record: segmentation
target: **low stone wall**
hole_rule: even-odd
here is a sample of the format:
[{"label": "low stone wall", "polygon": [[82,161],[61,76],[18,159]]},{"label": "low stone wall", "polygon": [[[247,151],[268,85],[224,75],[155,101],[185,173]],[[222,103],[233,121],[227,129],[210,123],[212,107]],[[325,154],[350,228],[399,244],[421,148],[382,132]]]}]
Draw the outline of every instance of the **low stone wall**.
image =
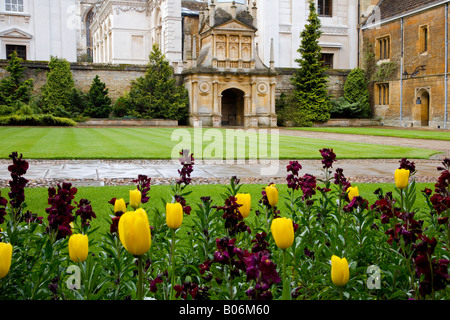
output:
[{"label": "low stone wall", "polygon": [[[88,92],[94,78],[97,74],[101,81],[105,83],[109,91],[108,93],[113,103],[122,95],[130,90],[132,81],[144,75],[146,71],[146,65],[115,65],[84,63],[71,63],[71,68],[76,87],[83,92]],[[42,86],[46,83],[46,74],[49,70],[47,61],[24,61],[22,65],[26,67],[26,77],[34,79],[33,86],[33,93],[40,96]],[[350,70],[327,70],[329,77],[329,93],[334,97],[339,97],[343,95],[343,86]],[[276,68],[278,74],[277,78],[276,95],[278,98],[283,92],[286,93],[293,91],[293,87],[290,80],[296,70],[295,68]],[[6,75],[5,67],[9,64],[7,60],[0,60],[0,79]],[[178,85],[183,84],[183,76],[180,74],[174,74]]]},{"label": "low stone wall", "polygon": [[[328,92],[332,97],[337,98],[343,96],[344,90],[344,85],[348,75],[351,70],[327,70],[328,80]],[[277,79],[276,94],[278,98],[282,93],[287,94],[293,90],[293,87],[290,81],[297,69],[293,68],[275,68],[278,74]]]},{"label": "low stone wall", "polygon": [[160,126],[158,127],[165,126],[178,126],[178,120],[154,119],[90,119],[86,121],[79,123],[78,126]]},{"label": "low stone wall", "polygon": [[315,122],[314,127],[354,127],[375,126],[379,126],[381,125],[381,121],[377,119],[347,119],[343,118],[337,119],[338,118],[334,119],[330,119],[326,122],[322,123],[316,123]]}]

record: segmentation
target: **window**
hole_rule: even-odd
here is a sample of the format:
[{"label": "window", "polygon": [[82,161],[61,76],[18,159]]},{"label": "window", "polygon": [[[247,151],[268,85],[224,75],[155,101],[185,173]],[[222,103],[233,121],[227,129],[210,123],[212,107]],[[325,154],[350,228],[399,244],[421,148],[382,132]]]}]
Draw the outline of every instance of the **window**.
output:
[{"label": "window", "polygon": [[9,59],[9,57],[14,51],[16,52],[18,57],[24,60],[26,60],[26,46],[20,45],[6,45],[6,59]]},{"label": "window", "polygon": [[24,12],[24,7],[23,0],[5,0],[5,10],[11,12]]},{"label": "window", "polygon": [[318,12],[319,16],[331,17],[332,15],[332,0],[318,0]]},{"label": "window", "polygon": [[429,43],[429,31],[428,26],[421,26],[420,29],[420,33],[421,53],[424,53],[428,51]]},{"label": "window", "polygon": [[333,62],[334,54],[326,53],[322,53],[321,57],[321,61],[323,65],[330,69],[333,69]]},{"label": "window", "polygon": [[390,36],[385,36],[387,37],[384,37],[377,39],[378,53],[378,60],[382,60],[389,59],[390,57]]},{"label": "window", "polygon": [[380,83],[382,84],[377,84],[378,93],[378,97],[377,105],[389,105],[389,84],[387,83]]}]

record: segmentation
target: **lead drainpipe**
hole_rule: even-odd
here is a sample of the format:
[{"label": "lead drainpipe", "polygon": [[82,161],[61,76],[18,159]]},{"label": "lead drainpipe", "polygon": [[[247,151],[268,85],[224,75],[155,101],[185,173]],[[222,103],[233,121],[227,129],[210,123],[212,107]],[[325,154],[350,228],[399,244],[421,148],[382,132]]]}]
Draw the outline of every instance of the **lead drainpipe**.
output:
[{"label": "lead drainpipe", "polygon": [[403,66],[404,60],[403,62],[404,56],[404,50],[403,37],[404,25],[403,16],[401,19],[401,55],[400,74],[400,121],[400,126],[402,126],[403,116],[402,117],[403,111],[403,72],[404,64]]},{"label": "lead drainpipe", "polygon": [[445,103],[444,124],[444,129],[446,129],[446,127],[448,119],[448,1],[445,5],[445,79]]}]

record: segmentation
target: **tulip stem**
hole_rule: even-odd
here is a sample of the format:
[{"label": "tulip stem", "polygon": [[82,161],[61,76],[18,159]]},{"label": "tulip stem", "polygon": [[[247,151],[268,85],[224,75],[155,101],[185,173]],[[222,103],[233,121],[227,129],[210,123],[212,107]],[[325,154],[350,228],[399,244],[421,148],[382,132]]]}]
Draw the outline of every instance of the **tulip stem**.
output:
[{"label": "tulip stem", "polygon": [[175,243],[175,229],[171,229],[172,233],[171,255],[171,283],[169,299],[172,300],[174,299],[173,295],[174,291],[175,266],[174,261]]},{"label": "tulip stem", "polygon": [[284,249],[282,250],[283,254],[283,285],[282,300],[291,300],[290,283],[290,282],[287,277],[287,266],[286,249]]},{"label": "tulip stem", "polygon": [[142,300],[143,298],[143,286],[144,282],[143,280],[144,276],[143,263],[142,259],[142,255],[138,256],[138,279],[137,298],[138,300]]}]

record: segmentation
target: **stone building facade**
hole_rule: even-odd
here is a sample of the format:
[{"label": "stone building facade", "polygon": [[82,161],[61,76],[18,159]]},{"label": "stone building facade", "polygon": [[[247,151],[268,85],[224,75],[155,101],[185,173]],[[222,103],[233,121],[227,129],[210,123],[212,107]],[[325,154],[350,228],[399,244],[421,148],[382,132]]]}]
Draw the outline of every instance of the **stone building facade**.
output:
[{"label": "stone building facade", "polygon": [[450,1],[436,0],[383,0],[375,9],[373,13],[377,17],[368,20],[362,28],[363,41],[366,49],[361,55],[371,55],[374,59],[376,70],[385,72],[379,72],[371,86],[372,96],[372,103],[375,117],[379,117],[385,125],[408,127],[418,127],[449,128],[450,124],[448,117],[448,65],[450,61],[448,54],[448,33],[449,23],[448,16],[449,12],[448,5]]},{"label": "stone building facade", "polygon": [[[199,28],[199,39],[200,47],[198,58],[195,49],[188,67],[184,69],[183,73],[185,85],[189,92],[190,100],[190,123],[195,126],[200,123],[206,126],[218,127],[225,125],[251,127],[265,126],[272,127],[277,125],[277,119],[275,111],[275,98],[276,76],[273,58],[267,67],[259,58],[255,40],[255,34],[257,30],[255,25],[256,15],[249,12],[245,1],[239,2],[224,1],[216,3],[212,1],[207,10],[200,13]],[[195,33],[192,42],[197,43]]]},{"label": "stone building facade", "polygon": [[0,0],[0,59],[6,59],[15,50],[20,57],[26,60],[41,60],[48,61],[52,55],[64,58],[70,61],[77,61],[77,51],[76,32],[78,24],[77,5],[75,0]]}]

